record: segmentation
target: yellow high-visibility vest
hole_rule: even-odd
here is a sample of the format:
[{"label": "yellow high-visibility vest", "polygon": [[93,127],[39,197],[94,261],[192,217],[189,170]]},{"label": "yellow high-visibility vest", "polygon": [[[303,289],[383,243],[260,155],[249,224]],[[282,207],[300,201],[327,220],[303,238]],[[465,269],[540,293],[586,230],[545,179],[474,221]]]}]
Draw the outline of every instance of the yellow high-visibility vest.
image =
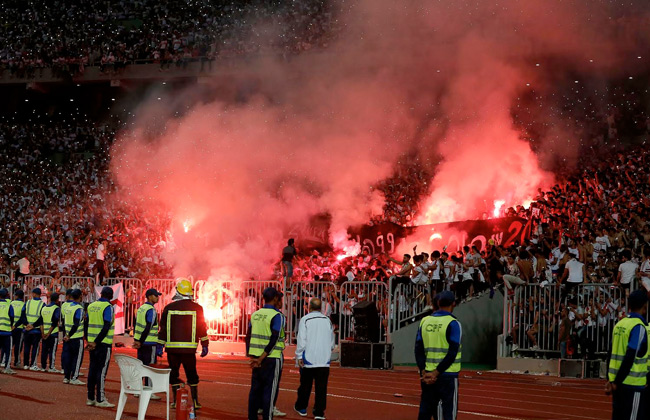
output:
[{"label": "yellow high-visibility vest", "polygon": [[[449,351],[449,343],[446,336],[447,329],[450,323],[458,320],[450,315],[445,315],[441,316],[428,316],[423,318],[420,324],[420,328],[426,355],[426,360],[425,371],[434,371],[443,360]],[[449,373],[458,373],[461,369],[461,356],[463,355],[460,348],[454,361],[446,371]]]},{"label": "yellow high-visibility vest", "polygon": [[[74,339],[83,338],[83,326],[81,323],[83,320],[83,307],[82,305],[70,302],[65,302],[69,304],[62,308],[62,316],[64,320],[64,330],[70,339]],[[77,311],[81,311],[80,317],[80,324],[78,328],[74,334],[70,337],[69,333],[71,329],[74,324],[74,318]]]},{"label": "yellow high-visibility vest", "polygon": [[149,311],[153,311],[153,323],[148,335],[145,340],[144,344],[150,344],[148,345],[156,344],[158,340],[158,320],[156,310],[154,306],[148,303],[145,303],[138,309],[136,317],[136,322],[134,334],[134,340],[141,341],[141,336],[146,326],[146,316]]},{"label": "yellow high-visibility vest", "polygon": [[[252,314],[251,319],[251,337],[249,347],[249,354],[256,357],[261,356],[269,342],[272,334],[271,327],[272,319],[277,315],[283,316],[280,312],[275,309],[267,308],[262,308]],[[285,345],[285,340],[284,319],[283,317],[282,326],[278,340],[271,352],[267,357],[274,358],[281,358]]]},{"label": "yellow high-visibility vest", "polygon": [[[10,302],[4,300],[0,300],[0,332],[10,332],[12,327],[11,320],[9,316],[10,308],[12,307]],[[14,314],[14,320],[15,318],[15,312]]]},{"label": "yellow high-visibility vest", "polygon": [[[43,325],[43,329],[46,335],[52,325],[52,320],[55,310],[59,308],[56,304],[51,306],[46,306],[42,309]],[[52,334],[58,334],[59,331],[58,324],[52,329]]]},{"label": "yellow high-visibility vest", "polygon": [[[104,321],[103,314],[105,309],[112,306],[110,302],[102,301],[97,301],[90,304],[87,309],[88,317],[88,329],[87,336],[89,342],[94,342],[100,333],[104,325]],[[111,308],[112,318],[111,325],[108,333],[101,343],[109,345],[113,344],[114,326],[115,321],[114,314]]]},{"label": "yellow high-visibility vest", "polygon": [[[614,327],[612,337],[612,347],[611,356],[609,364],[608,379],[612,383],[617,375],[628,348],[629,339],[632,329],[638,325],[640,325],[648,331],[647,327],[641,319],[634,317],[628,317],[619,321]],[[645,386],[647,381],[646,377],[648,373],[648,352],[643,355],[637,355],[628,375],[623,381],[623,384],[633,386]]]},{"label": "yellow high-visibility vest", "polygon": [[16,325],[15,327],[16,329],[20,329],[24,328],[24,324],[20,323],[19,323],[18,319],[19,320],[22,314],[23,309],[25,305],[25,302],[21,300],[14,300],[10,303],[14,310],[14,317]]},{"label": "yellow high-visibility vest", "polygon": [[26,304],[26,309],[25,307],[27,323],[30,324],[34,324],[38,320],[41,315],[41,312],[44,306],[44,302],[40,300],[30,299]]}]

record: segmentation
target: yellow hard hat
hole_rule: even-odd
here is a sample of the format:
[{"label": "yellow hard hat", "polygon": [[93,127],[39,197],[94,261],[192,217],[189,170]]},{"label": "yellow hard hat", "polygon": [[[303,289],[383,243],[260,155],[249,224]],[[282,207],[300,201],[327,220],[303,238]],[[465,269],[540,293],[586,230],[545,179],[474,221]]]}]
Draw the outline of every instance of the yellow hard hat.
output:
[{"label": "yellow hard hat", "polygon": [[191,296],[193,293],[193,289],[192,284],[190,280],[186,278],[179,278],[176,287],[176,291],[180,294],[186,296]]}]

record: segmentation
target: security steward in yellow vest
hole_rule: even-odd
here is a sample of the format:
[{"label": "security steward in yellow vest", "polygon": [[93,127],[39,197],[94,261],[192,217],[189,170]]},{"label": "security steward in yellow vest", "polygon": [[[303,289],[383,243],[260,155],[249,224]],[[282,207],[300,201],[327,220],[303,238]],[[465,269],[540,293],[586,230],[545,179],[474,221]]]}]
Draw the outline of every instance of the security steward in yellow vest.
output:
[{"label": "security steward in yellow vest", "polygon": [[11,303],[16,321],[12,333],[13,357],[13,365],[17,368],[21,368],[20,357],[23,348],[24,330],[25,325],[22,322],[20,318],[23,313],[25,304],[24,299],[24,291],[20,289],[14,291],[13,301],[12,299]]},{"label": "security steward in yellow vest", "polygon": [[64,373],[63,383],[74,385],[83,385],[86,384],[78,379],[81,365],[83,361],[83,344],[84,330],[83,326],[84,312],[83,305],[81,304],[82,296],[81,290],[77,289],[72,289],[69,294],[65,292],[69,298],[62,306],[62,321],[63,339],[62,362]]},{"label": "security steward in yellow vest", "polygon": [[[134,342],[133,346],[137,351],[137,358],[143,362],[143,364],[148,366],[156,364],[157,358],[157,353],[162,353],[163,346],[158,343],[158,316],[154,305],[158,303],[159,298],[162,294],[155,289],[148,289],[145,293],[145,302],[138,310],[136,314],[136,322],[134,334]],[[161,398],[155,394],[151,394],[151,400],[157,400]],[[149,385],[149,381],[146,377],[144,385]]]},{"label": "security steward in yellow vest", "polygon": [[8,374],[15,374],[15,372],[11,369],[10,364],[12,345],[12,331],[14,323],[17,319],[14,314],[14,310],[9,299],[9,292],[5,287],[0,290],[0,365],[3,369],[2,372]]},{"label": "security steward in yellow vest", "polygon": [[61,316],[59,304],[59,293],[53,292],[50,296],[50,303],[43,307],[42,312],[43,322],[42,331],[43,337],[42,341],[41,364],[42,370],[52,373],[62,373],[55,366],[59,334],[59,324]]},{"label": "security steward in yellow vest", "polygon": [[32,299],[28,300],[25,305],[21,316],[20,323],[26,325],[24,329],[24,370],[29,369],[33,371],[41,371],[37,364],[37,360],[38,352],[42,335],[41,327],[43,323],[42,310],[45,306],[41,298],[41,291],[39,287],[32,290]]},{"label": "security steward in yellow vest", "polygon": [[646,321],[648,296],[644,290],[636,290],[629,295],[628,302],[628,316],[617,323],[613,329],[611,354],[609,364],[606,393],[613,396],[612,420],[624,419],[628,420],[645,419],[648,401],[642,396],[647,383],[648,367],[648,325]]},{"label": "security steward in yellow vest", "polygon": [[136,322],[134,334],[134,343],[133,347],[137,350],[137,358],[142,361],[144,365],[151,365],[156,363],[157,346],[161,346],[158,342],[158,316],[154,305],[158,303],[161,293],[154,289],[148,289],[145,293],[146,302],[139,308],[136,314]]},{"label": "security steward in yellow vest", "polygon": [[[176,293],[171,303],[165,306],[161,315],[158,336],[158,343],[164,345],[170,369],[170,383],[172,387],[173,401],[171,407],[174,408],[176,403],[176,391],[181,387],[180,368],[182,364],[191,392],[195,409],[201,408],[198,398],[198,388],[199,378],[196,366],[196,350],[200,341],[202,348],[201,357],[205,357],[208,353],[209,339],[202,306],[192,300],[194,295],[191,281],[185,278],[179,278],[176,287]],[[162,348],[158,348],[158,356],[162,356]]]},{"label": "security steward in yellow vest", "polygon": [[105,381],[111,355],[114,333],[115,315],[111,301],[113,297],[113,291],[112,287],[104,286],[101,291],[99,299],[88,306],[87,311],[87,317],[85,321],[85,334],[90,357],[87,388],[88,394],[86,405],[103,408],[111,408],[115,406],[106,399],[105,392]]},{"label": "security steward in yellow vest", "polygon": [[248,405],[248,420],[258,420],[258,410],[262,409],[262,419],[267,420],[272,420],[274,413],[274,408],[277,400],[283,365],[283,351],[285,347],[285,323],[283,314],[281,313],[283,293],[272,287],[263,290],[264,306],[252,314],[250,323],[246,338],[246,348],[252,370],[251,387]]},{"label": "security steward in yellow vest", "polygon": [[452,314],[456,296],[451,291],[444,291],[435,296],[435,303],[439,309],[431,315],[422,319],[417,333],[415,345],[415,358],[420,374],[422,391],[419,411],[418,420],[431,420],[432,416],[436,420],[456,420],[458,405],[458,377],[461,367],[461,342],[462,332],[460,323]]}]

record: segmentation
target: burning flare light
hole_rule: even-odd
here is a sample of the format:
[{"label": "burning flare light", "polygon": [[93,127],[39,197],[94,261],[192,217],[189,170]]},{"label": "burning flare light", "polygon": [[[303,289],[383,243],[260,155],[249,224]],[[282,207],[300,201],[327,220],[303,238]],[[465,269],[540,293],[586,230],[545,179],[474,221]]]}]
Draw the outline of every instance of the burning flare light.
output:
[{"label": "burning flare light", "polygon": [[494,203],[493,217],[497,218],[500,217],[501,213],[501,210],[505,203],[505,200],[495,200]]}]

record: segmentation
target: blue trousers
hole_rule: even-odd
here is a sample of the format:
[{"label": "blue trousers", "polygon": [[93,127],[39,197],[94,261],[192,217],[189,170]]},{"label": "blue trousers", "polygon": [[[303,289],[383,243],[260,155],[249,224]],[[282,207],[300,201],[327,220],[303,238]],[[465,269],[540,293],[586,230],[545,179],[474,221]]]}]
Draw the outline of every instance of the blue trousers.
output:
[{"label": "blue trousers", "polygon": [[[55,369],[56,355],[58,344],[58,333],[54,333],[47,338],[42,340],[41,367],[44,369]],[[49,360],[49,366],[48,363],[48,358]]]},{"label": "blue trousers", "polygon": [[648,402],[646,399],[649,394],[646,390],[624,385],[619,385],[613,395],[613,399],[612,420],[647,420],[645,415]]},{"label": "blue trousers", "polygon": [[262,420],[273,420],[273,409],[277,400],[283,365],[283,358],[272,358],[266,357],[259,368],[252,369],[251,388],[249,395],[248,414],[248,420],[257,420],[258,416],[257,412],[260,407],[263,411]]},{"label": "blue trousers", "polygon": [[457,415],[458,407],[458,378],[449,376],[439,376],[434,384],[428,385],[421,383],[421,387],[422,391],[419,411],[418,420],[429,420],[433,417],[434,420],[455,420]]},{"label": "blue trousers", "polygon": [[20,362],[20,355],[23,349],[24,338],[23,329],[21,328],[17,328],[12,331],[13,351],[14,358],[13,362],[15,366],[18,366]]},{"label": "blue trousers", "polygon": [[84,349],[83,338],[78,338],[63,342],[62,357],[62,362],[65,379],[71,380],[78,379],[81,365],[83,360]]},{"label": "blue trousers", "polygon": [[42,337],[40,331],[35,333],[27,332],[24,333],[24,366],[36,366],[37,362],[37,358],[39,349],[39,345]]},{"label": "blue trousers", "polygon": [[0,335],[0,368],[9,368],[10,366],[11,355],[12,345],[12,334],[8,334],[4,335]]},{"label": "blue trousers", "polygon": [[90,362],[89,366],[87,388],[89,400],[94,400],[97,402],[103,402],[105,399],[105,381],[111,356],[112,346],[104,344],[98,344],[94,350],[89,351]]}]

